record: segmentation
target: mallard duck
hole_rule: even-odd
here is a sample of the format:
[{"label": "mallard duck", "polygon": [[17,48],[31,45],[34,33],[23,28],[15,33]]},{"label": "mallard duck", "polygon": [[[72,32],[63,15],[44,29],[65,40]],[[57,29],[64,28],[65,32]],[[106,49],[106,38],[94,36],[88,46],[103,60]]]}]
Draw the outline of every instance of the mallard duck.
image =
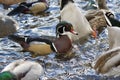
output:
[{"label": "mallard duck", "polygon": [[85,17],[80,10],[79,7],[76,6],[73,0],[61,0],[61,4],[60,11],[61,9],[60,13],[61,17],[61,21],[66,21],[72,24],[74,27],[73,27],[75,31],[79,33],[78,35],[69,35],[72,37],[72,41],[74,42],[78,42],[79,40],[80,43],[84,43],[84,40],[85,42],[90,34],[92,34],[95,38],[96,36],[96,32],[91,29],[93,28],[91,28],[89,23]]},{"label": "mallard duck", "polygon": [[99,73],[101,73],[107,76],[120,76],[120,47],[115,47],[117,48],[113,48],[105,52],[100,56],[96,62],[96,63],[94,67],[95,70]]},{"label": "mallard duck", "polygon": [[108,26],[107,25],[103,12],[104,9],[104,12],[108,12],[112,13],[108,8],[106,2],[106,0],[96,0],[96,1],[98,5],[98,9],[94,10],[88,10],[85,16],[86,16],[86,17],[90,24],[93,30],[94,28],[98,33],[99,34],[103,31],[104,27]]},{"label": "mallard duck", "polygon": [[24,37],[17,35],[10,35],[9,38],[10,39],[14,41],[19,43],[23,48],[25,51],[29,51],[33,53],[35,54],[33,55],[45,55],[49,54],[53,52],[59,53],[62,54],[60,53],[65,53],[69,52],[72,48],[72,44],[70,36],[67,34],[70,34],[70,32],[76,35],[77,35],[77,33],[73,31],[73,27],[72,24],[64,21],[63,21],[59,23],[58,23],[56,27],[56,31],[57,35],[58,35],[60,36],[53,41],[47,40],[49,39],[45,39],[38,37],[33,37],[35,38],[29,37],[22,36]]},{"label": "mallard duck", "polygon": [[43,73],[44,71],[42,67],[39,63],[31,61],[24,60],[20,59],[22,60],[17,60],[11,63],[4,68],[0,73],[0,80],[38,80]]},{"label": "mallard duck", "polygon": [[39,1],[29,2],[31,3],[24,2],[20,3],[18,7],[17,7],[8,13],[9,17],[10,16],[21,13],[27,14],[31,14],[36,15],[39,13],[43,12],[48,9],[48,5],[46,1],[47,0],[37,0]]},{"label": "mallard duck", "polygon": [[110,12],[111,11],[101,9],[101,10],[92,11],[88,13],[88,17],[86,16],[92,28],[96,30],[96,32],[97,30],[99,35],[103,30],[106,26],[107,27],[106,19],[105,19],[103,11],[107,13],[109,13],[114,14]]},{"label": "mallard duck", "polygon": [[105,10],[105,12],[110,12],[107,6],[106,0],[101,0],[103,1],[99,0],[96,0],[97,5],[98,3],[98,8],[94,10],[87,10],[87,14],[85,15],[88,21],[96,17],[97,16],[103,16],[103,14],[101,10]]},{"label": "mallard duck", "polygon": [[18,23],[13,19],[11,17],[1,14],[0,15],[0,38],[10,35],[16,32],[19,27]]},{"label": "mallard duck", "polygon": [[6,9],[11,5],[19,3],[26,1],[27,0],[0,0],[0,3],[3,4],[5,9]]}]

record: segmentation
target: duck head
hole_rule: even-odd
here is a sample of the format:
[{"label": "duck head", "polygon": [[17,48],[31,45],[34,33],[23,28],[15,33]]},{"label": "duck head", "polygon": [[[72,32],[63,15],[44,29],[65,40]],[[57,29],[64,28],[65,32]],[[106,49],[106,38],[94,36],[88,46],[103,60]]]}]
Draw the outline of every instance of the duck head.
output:
[{"label": "duck head", "polygon": [[72,0],[60,0],[60,7],[61,5],[60,10],[62,10],[63,9],[65,5],[66,5],[70,2],[74,3],[74,1]]},{"label": "duck head", "polygon": [[69,32],[73,34],[78,35],[78,33],[74,31],[73,26],[72,24],[65,21],[61,21],[60,23],[56,25],[56,37],[58,37],[62,35],[67,35],[68,32],[69,34]]},{"label": "duck head", "polygon": [[6,72],[1,72],[0,75],[0,80],[17,80],[17,77],[12,73],[8,71],[4,71]]}]

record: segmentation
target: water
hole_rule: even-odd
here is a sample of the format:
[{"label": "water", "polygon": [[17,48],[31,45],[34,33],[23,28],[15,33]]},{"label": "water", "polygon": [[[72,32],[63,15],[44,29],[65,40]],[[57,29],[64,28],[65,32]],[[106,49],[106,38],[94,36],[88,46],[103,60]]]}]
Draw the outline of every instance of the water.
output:
[{"label": "water", "polygon": [[[55,53],[51,53],[50,55],[45,56],[41,56],[31,57],[33,56],[29,53],[31,52],[21,52],[22,49],[20,45],[12,41],[8,40],[8,38],[7,37],[3,38],[0,39],[0,70],[1,70],[8,64],[18,59],[24,59],[36,61],[40,63],[43,67],[45,71],[43,75],[43,76],[40,77],[41,80],[115,80],[115,78],[111,77],[109,78],[102,75],[100,75],[96,74],[96,73],[93,68],[92,68],[97,57],[109,48],[108,43],[107,30],[105,29],[100,35],[98,39],[97,40],[91,39],[90,39],[83,45],[75,45],[76,49],[75,50],[75,57],[72,58],[72,59],[65,61],[58,59],[55,57]],[[60,9],[59,5],[58,0],[46,0],[48,1],[50,6],[49,10],[47,10],[47,14],[46,15],[34,16],[28,14],[24,14],[18,15],[13,16],[13,18],[17,20],[20,26],[20,28],[16,34],[31,36],[39,36],[44,35],[55,36],[55,27],[58,22],[59,22],[59,18],[58,17],[60,16],[59,11],[60,13],[59,7]],[[111,10],[115,13],[116,17],[120,20],[120,0],[108,0],[108,5],[110,9]],[[76,0],[77,5],[82,9],[82,7],[86,5],[86,2],[82,0]],[[3,10],[2,12],[6,14],[9,11],[4,11],[1,6],[0,9],[2,9]],[[83,10],[82,10],[82,12],[87,12]],[[116,78],[116,80],[119,80],[119,78]]]}]

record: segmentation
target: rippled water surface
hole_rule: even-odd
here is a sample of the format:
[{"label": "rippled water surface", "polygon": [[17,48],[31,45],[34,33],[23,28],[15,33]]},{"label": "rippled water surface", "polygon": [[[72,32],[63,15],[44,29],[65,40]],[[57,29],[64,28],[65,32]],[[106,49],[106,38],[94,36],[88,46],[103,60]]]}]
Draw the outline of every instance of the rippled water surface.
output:
[{"label": "rippled water surface", "polygon": [[[107,34],[107,30],[105,29],[100,35],[98,39],[94,40],[95,39],[90,39],[83,45],[74,45],[78,48],[75,49],[75,57],[74,57],[71,59],[66,61],[60,60],[55,57],[55,53],[51,53],[51,54],[46,56],[42,56],[32,57],[33,56],[29,53],[31,52],[21,52],[22,49],[20,45],[14,42],[7,39],[7,37],[3,38],[0,39],[0,70],[2,70],[5,66],[11,62],[15,61],[14,60],[26,58],[25,59],[36,61],[40,63],[44,68],[45,72],[44,72],[43,76],[40,77],[41,80],[115,80],[114,78],[110,78],[100,75],[96,74],[93,68],[92,67],[94,64],[94,62],[99,55],[103,52],[109,47],[108,45]],[[60,0],[47,0],[49,3],[50,8],[46,11],[46,14],[38,16],[33,16],[28,14],[24,14],[18,15],[13,16],[13,18],[17,20],[20,26],[20,28],[16,34],[31,36],[39,36],[44,35],[55,36],[55,26],[59,21],[60,12],[59,8],[60,8],[58,1]],[[110,9],[114,12],[118,20],[119,19],[120,21],[120,0],[108,0],[108,5]],[[87,1],[86,3],[84,0],[75,0],[76,4],[80,7],[83,13],[87,12],[84,10],[82,10],[82,7],[86,5]],[[5,14],[9,11],[4,11],[1,6],[0,8],[2,12],[3,10]],[[119,80],[119,78],[117,78],[115,79]]]}]

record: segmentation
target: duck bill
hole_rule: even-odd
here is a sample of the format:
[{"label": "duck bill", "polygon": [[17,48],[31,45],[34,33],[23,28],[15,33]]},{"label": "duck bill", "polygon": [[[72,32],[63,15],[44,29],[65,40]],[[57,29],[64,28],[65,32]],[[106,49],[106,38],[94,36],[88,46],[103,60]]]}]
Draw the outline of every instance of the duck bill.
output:
[{"label": "duck bill", "polygon": [[78,33],[73,30],[75,29],[71,29],[70,33],[71,32],[73,34],[78,35]]},{"label": "duck bill", "polygon": [[96,39],[97,37],[97,33],[96,29],[93,29],[92,33],[92,37]]}]

